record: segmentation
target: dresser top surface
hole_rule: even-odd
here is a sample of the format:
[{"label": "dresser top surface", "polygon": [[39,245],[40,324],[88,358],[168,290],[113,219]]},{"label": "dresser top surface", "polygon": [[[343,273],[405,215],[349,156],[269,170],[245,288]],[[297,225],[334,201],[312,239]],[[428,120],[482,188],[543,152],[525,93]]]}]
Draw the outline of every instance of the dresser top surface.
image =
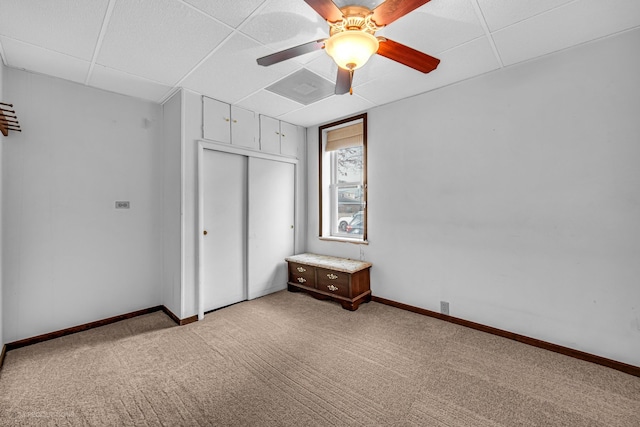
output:
[{"label": "dresser top surface", "polygon": [[356,272],[372,266],[372,264],[368,262],[336,257],[324,255],[320,255],[308,253],[296,255],[285,258],[286,261],[301,263],[321,268],[325,268],[350,273],[354,273]]}]

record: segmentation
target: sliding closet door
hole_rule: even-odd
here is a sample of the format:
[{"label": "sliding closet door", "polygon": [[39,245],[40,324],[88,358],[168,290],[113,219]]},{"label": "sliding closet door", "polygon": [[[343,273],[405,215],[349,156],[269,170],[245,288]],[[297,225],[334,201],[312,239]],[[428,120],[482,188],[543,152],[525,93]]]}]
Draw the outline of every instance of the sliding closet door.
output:
[{"label": "sliding closet door", "polygon": [[252,299],[282,289],[286,289],[287,275],[286,265],[284,258],[294,254],[294,230],[295,166],[289,163],[259,158],[249,158],[249,175],[248,252],[248,298]]},{"label": "sliding closet door", "polygon": [[204,252],[201,258],[203,265],[203,307],[205,312],[241,301],[246,299],[246,258],[247,184],[247,157],[213,150],[204,150],[202,178],[204,187],[204,201],[203,223],[206,234],[204,238]]}]

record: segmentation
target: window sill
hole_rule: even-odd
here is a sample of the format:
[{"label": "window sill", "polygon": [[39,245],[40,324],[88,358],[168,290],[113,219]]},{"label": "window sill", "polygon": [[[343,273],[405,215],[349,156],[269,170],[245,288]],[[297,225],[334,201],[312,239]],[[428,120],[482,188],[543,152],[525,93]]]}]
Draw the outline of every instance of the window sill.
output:
[{"label": "window sill", "polygon": [[344,237],[328,236],[319,236],[319,240],[338,242],[350,243],[355,244],[359,244],[368,245],[368,241],[360,239],[356,239]]}]

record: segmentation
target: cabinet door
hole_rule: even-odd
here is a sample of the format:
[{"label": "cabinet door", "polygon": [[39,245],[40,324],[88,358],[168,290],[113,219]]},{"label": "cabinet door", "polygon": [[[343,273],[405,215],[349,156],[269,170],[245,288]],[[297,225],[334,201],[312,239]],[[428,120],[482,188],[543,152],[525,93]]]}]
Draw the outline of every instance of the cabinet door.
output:
[{"label": "cabinet door", "polygon": [[280,153],[280,121],[271,117],[260,115],[260,147],[261,151],[272,153]]},{"label": "cabinet door", "polygon": [[207,97],[203,97],[203,138],[206,139],[226,143],[230,143],[231,141],[230,125],[231,115],[230,105]]},{"label": "cabinet door", "polygon": [[288,277],[287,265],[284,258],[294,254],[294,211],[295,165],[288,163],[257,158],[249,158],[249,166],[248,263],[248,298],[253,299],[280,290],[285,289]]},{"label": "cabinet door", "polygon": [[284,122],[280,122],[281,151],[281,154],[289,156],[297,157],[298,133],[298,127],[294,125]]},{"label": "cabinet door", "polygon": [[254,149],[258,149],[259,147],[257,136],[258,132],[258,125],[255,113],[235,106],[231,106],[231,144]]}]

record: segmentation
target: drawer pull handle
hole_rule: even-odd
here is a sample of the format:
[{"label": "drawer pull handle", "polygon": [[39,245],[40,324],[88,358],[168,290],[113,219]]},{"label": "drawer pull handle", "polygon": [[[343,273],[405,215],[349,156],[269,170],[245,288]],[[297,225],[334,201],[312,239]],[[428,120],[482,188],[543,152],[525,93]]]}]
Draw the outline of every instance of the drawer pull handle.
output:
[{"label": "drawer pull handle", "polygon": [[305,268],[301,267],[297,267],[297,271],[303,273],[301,272],[305,272],[306,270]]},{"label": "drawer pull handle", "polygon": [[340,289],[332,284],[327,286],[330,291],[338,291],[336,290]]},{"label": "drawer pull handle", "polygon": [[329,279],[334,280],[338,278],[338,276],[334,274],[330,273],[331,274],[327,274],[327,276]]},{"label": "drawer pull handle", "polygon": [[306,279],[305,279],[301,277],[297,278],[297,280],[301,283],[307,282],[306,281]]}]

